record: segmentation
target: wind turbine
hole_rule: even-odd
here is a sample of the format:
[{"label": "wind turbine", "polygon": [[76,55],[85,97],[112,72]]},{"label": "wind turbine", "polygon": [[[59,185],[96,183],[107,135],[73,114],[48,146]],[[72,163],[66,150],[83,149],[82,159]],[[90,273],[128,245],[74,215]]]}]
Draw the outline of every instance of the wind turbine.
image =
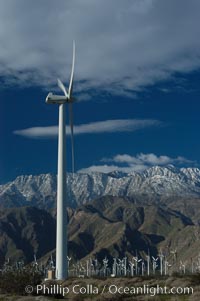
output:
[{"label": "wind turbine", "polygon": [[173,254],[173,263],[174,265],[177,261],[177,249],[172,250],[170,253]]},{"label": "wind turbine", "polygon": [[132,277],[134,276],[134,272],[135,264],[134,262],[129,261],[130,270],[131,274],[131,278]]},{"label": "wind turbine", "polygon": [[149,248],[148,251],[148,255],[146,255],[147,261],[147,274],[149,277],[150,273],[150,257]]},{"label": "wind turbine", "polygon": [[162,253],[162,249],[161,249],[159,254],[158,255],[158,256],[160,260],[160,273],[162,277],[163,274],[163,264],[164,254]]},{"label": "wind turbine", "polygon": [[153,255],[152,257],[153,261],[153,274],[155,274],[156,269],[158,266],[157,262],[159,258],[157,257],[156,259]]},{"label": "wind turbine", "polygon": [[74,98],[72,95],[73,89],[74,67],[75,65],[75,43],[73,40],[73,49],[72,68],[71,73],[69,86],[68,91],[62,82],[59,78],[57,79],[59,88],[61,89],[64,94],[63,96],[61,95],[56,95],[50,92],[47,96],[46,101],[46,103],[51,104],[59,104],[59,105],[68,103],[69,107],[69,117],[71,134],[71,138],[72,158],[72,173],[74,174],[75,167],[74,158],[74,139],[73,120],[73,103],[75,99]]},{"label": "wind turbine", "polygon": [[57,189],[57,225],[56,248],[56,279],[61,280],[68,278],[67,253],[67,228],[66,201],[66,103],[70,104],[69,105],[69,110],[70,122],[71,134],[72,156],[72,171],[74,174],[74,151],[73,128],[73,119],[72,108],[73,98],[72,96],[73,88],[74,68],[75,62],[75,42],[73,42],[73,51],[72,66],[69,87],[67,91],[63,83],[58,78],[58,84],[59,88],[63,91],[64,95],[63,96],[50,93],[47,95],[46,102],[48,104],[59,104],[59,120],[58,143],[58,166]]},{"label": "wind turbine", "polygon": [[138,262],[139,264],[142,260],[143,259],[139,259],[136,251],[136,255],[137,256],[133,257],[134,262],[135,260],[135,265],[136,275],[138,275]]}]

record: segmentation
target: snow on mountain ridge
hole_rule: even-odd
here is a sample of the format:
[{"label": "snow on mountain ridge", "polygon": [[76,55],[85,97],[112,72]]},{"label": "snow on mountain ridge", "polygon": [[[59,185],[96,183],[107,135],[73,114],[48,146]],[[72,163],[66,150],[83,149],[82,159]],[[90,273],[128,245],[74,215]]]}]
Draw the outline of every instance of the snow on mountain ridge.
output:
[{"label": "snow on mountain ridge", "polygon": [[[89,174],[77,173],[72,178],[72,174],[68,173],[67,176],[67,198],[69,205],[73,207],[104,195],[122,196],[131,198],[137,195],[166,196],[189,196],[200,197],[200,170],[197,168],[184,168],[178,169],[171,165],[166,167],[154,166],[140,173],[138,172],[128,173],[112,172],[107,174],[98,172],[93,172]],[[0,204],[5,202],[5,196],[11,199],[13,204],[16,195],[19,203],[19,196],[22,195],[22,204],[24,204],[24,199],[33,205],[47,208],[56,206],[56,193],[57,179],[56,175],[50,174],[42,174],[37,176],[33,175],[18,176],[15,180],[4,185],[0,185]]]}]

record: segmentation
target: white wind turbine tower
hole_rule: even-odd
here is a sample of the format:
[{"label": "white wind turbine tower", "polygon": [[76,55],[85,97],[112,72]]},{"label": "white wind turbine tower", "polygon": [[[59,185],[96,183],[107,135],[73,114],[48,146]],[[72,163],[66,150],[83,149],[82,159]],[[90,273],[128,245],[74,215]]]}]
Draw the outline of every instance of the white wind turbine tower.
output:
[{"label": "white wind turbine tower", "polygon": [[173,254],[173,264],[176,264],[177,260],[177,249],[172,250],[170,253]]},{"label": "white wind turbine tower", "polygon": [[150,273],[150,259],[149,248],[148,251],[148,255],[146,255],[147,261],[147,274],[149,277]]},{"label": "white wind turbine tower", "polygon": [[158,266],[157,262],[159,258],[157,257],[156,259],[153,255],[152,257],[153,261],[153,274],[155,274],[156,269]]},{"label": "white wind turbine tower", "polygon": [[162,250],[160,250],[160,254],[159,252],[158,256],[160,259],[160,273],[162,277],[163,274],[163,265],[164,253],[163,255]]},{"label": "white wind turbine tower", "polygon": [[68,92],[63,84],[58,78],[58,85],[63,92],[64,96],[49,93],[46,99],[46,103],[51,104],[59,104],[59,120],[58,143],[58,167],[57,190],[57,225],[56,248],[56,278],[59,280],[65,279],[68,277],[67,254],[67,229],[66,196],[66,103],[70,104],[69,105],[69,110],[70,122],[71,134],[72,156],[72,171],[74,174],[74,153],[73,130],[73,123],[72,106],[73,100],[72,96],[73,84],[74,71],[75,57],[75,42],[73,42],[73,52],[72,67]]},{"label": "white wind turbine tower", "polygon": [[138,265],[142,260],[143,259],[138,259],[138,256],[136,251],[136,255],[137,256],[133,257],[134,262],[135,260],[135,265],[136,275],[138,275]]}]

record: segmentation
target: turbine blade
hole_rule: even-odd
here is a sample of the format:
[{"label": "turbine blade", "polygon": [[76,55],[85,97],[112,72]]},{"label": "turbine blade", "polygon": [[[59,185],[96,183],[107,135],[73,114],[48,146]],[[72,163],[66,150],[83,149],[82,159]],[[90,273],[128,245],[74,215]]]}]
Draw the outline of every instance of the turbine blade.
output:
[{"label": "turbine blade", "polygon": [[72,102],[69,102],[69,119],[70,123],[71,139],[71,147],[72,163],[72,172],[74,176],[75,165],[74,160],[74,137],[73,122],[73,106]]},{"label": "turbine blade", "polygon": [[58,78],[57,80],[59,88],[63,91],[64,95],[68,98],[68,94],[64,85],[60,79]]},{"label": "turbine blade", "polygon": [[72,64],[72,68],[71,73],[69,86],[68,93],[69,99],[71,99],[73,90],[73,83],[74,73],[75,57],[75,41],[73,41],[73,53]]}]

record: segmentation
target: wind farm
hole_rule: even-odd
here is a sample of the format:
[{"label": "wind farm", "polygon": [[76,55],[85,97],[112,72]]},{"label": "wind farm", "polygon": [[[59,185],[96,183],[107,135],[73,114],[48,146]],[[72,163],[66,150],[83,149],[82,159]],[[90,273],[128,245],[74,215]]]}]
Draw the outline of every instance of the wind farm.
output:
[{"label": "wind farm", "polygon": [[200,127],[199,119],[200,44],[197,38],[199,33],[200,3],[195,0],[188,1],[130,0],[91,1],[30,1],[22,0],[18,2],[2,0],[0,6],[0,133],[1,140],[0,155],[0,300],[5,301],[58,300],[56,299],[95,301],[128,300],[146,301],[150,300],[189,301],[199,301],[200,265]]}]

